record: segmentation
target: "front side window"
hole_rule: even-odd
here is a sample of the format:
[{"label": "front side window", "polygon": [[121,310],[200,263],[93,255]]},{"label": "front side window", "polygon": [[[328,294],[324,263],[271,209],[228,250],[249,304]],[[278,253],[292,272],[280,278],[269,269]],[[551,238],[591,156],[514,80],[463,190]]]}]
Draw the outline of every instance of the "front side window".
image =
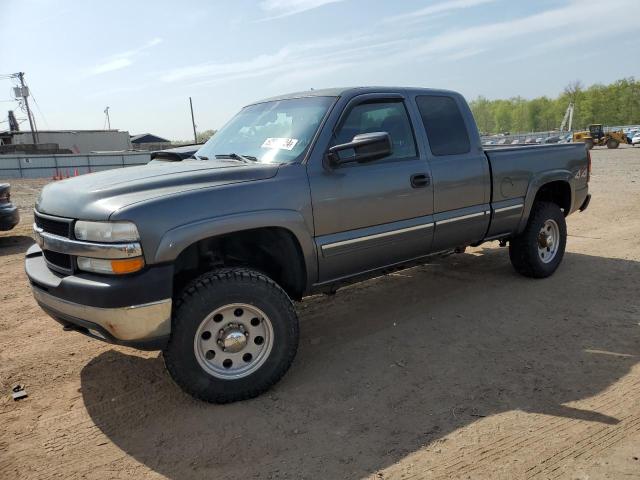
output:
[{"label": "front side window", "polygon": [[393,152],[391,156],[386,158],[397,159],[416,156],[416,148],[411,124],[404,104],[400,101],[388,102],[363,103],[352,108],[335,133],[332,145],[337,145],[351,142],[354,136],[365,133],[382,132],[389,133],[393,146]]},{"label": "front side window", "polygon": [[234,155],[265,163],[288,163],[300,161],[309,147],[322,120],[330,107],[336,101],[335,97],[309,97],[305,98],[278,100],[246,106],[196,152],[196,157],[208,159],[223,158]]},{"label": "front side window", "polygon": [[465,123],[457,104],[453,98],[444,96],[417,96],[416,100],[432,153],[437,156],[451,155],[468,153],[470,149],[470,141]]}]

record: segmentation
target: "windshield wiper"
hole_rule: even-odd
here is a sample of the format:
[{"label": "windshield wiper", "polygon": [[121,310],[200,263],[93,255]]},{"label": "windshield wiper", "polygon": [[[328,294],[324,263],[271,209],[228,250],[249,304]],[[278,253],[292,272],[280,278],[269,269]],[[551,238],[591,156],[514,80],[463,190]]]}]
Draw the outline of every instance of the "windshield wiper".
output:
[{"label": "windshield wiper", "polygon": [[245,163],[253,162],[257,162],[258,160],[256,157],[247,155],[242,155],[234,153],[231,153],[227,154],[216,154],[215,157],[217,159],[232,159],[242,161]]},{"label": "windshield wiper", "polygon": [[205,156],[192,155],[190,158],[194,158],[200,160],[209,160],[209,158]]}]

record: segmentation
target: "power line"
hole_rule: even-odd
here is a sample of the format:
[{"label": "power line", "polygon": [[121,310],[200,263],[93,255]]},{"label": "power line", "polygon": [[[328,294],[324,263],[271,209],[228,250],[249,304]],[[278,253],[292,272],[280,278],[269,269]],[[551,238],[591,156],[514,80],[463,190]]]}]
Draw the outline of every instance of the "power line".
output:
[{"label": "power line", "polygon": [[48,129],[50,128],[48,123],[43,113],[40,108],[38,103],[34,95],[32,90],[30,90],[31,98],[32,96],[35,105],[47,128]]}]

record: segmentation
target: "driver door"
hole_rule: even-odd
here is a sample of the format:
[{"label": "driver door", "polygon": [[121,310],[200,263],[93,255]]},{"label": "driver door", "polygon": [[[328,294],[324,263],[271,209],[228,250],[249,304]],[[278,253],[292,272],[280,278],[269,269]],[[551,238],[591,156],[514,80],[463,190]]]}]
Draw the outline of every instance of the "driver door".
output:
[{"label": "driver door", "polygon": [[433,194],[429,164],[419,148],[414,129],[415,120],[403,97],[398,95],[369,95],[356,96],[346,107],[333,128],[333,135],[325,150],[334,145],[348,143],[358,134],[386,131],[391,137],[394,152],[388,157],[366,163],[351,163],[332,168],[324,168],[319,158],[308,165],[319,268],[319,283],[326,283],[424,255],[430,250],[433,234]]}]

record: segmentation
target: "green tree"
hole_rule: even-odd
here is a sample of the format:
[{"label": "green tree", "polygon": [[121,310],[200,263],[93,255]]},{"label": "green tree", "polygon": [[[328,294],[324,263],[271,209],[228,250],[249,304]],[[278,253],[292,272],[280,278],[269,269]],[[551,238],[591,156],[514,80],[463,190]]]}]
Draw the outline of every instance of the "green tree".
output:
[{"label": "green tree", "polygon": [[216,130],[210,129],[202,132],[198,132],[197,135],[197,143],[202,144],[200,143],[204,143],[216,133]]},{"label": "green tree", "polygon": [[540,97],[528,100],[518,97],[507,99],[490,100],[481,96],[469,103],[481,133],[524,133],[534,131],[547,131],[558,129],[569,103],[574,103],[574,112],[573,129],[583,129],[593,122],[611,126],[640,124],[640,82],[632,77],[616,81],[608,85],[595,84],[585,88],[580,81],[571,82],[556,98]]}]

